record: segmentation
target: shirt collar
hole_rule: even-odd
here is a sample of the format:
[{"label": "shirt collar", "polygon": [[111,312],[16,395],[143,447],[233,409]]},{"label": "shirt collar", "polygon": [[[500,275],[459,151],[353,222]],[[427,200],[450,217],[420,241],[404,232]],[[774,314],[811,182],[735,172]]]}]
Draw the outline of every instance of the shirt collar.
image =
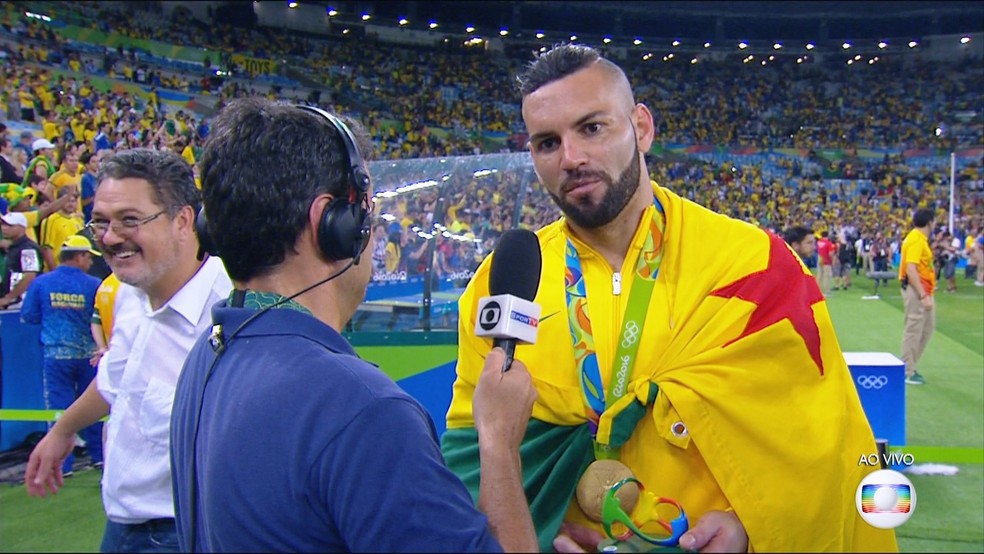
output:
[{"label": "shirt collar", "polygon": [[152,317],[169,308],[179,314],[192,325],[197,325],[206,307],[205,299],[209,296],[222,265],[221,261],[215,257],[208,257],[195,274],[166,303],[154,311],[150,306],[149,299],[145,292],[138,288],[136,290],[140,297],[146,314]]},{"label": "shirt collar", "polygon": [[231,291],[227,300],[227,305],[233,306],[237,292],[243,293],[243,302],[242,307],[256,310],[269,308],[272,309],[289,309],[302,312],[313,316],[313,313],[306,307],[297,302],[291,298],[285,297],[277,293],[251,290],[239,291],[235,290]]},{"label": "shirt collar", "polygon": [[[358,356],[351,344],[336,330],[305,311],[290,309],[275,309],[233,308],[228,306],[228,301],[224,300],[215,304],[211,310],[213,324],[221,326],[227,339],[234,334],[239,337],[271,335],[290,335],[303,336],[320,342],[332,351],[343,354]],[[260,311],[267,312],[258,315]]]}]

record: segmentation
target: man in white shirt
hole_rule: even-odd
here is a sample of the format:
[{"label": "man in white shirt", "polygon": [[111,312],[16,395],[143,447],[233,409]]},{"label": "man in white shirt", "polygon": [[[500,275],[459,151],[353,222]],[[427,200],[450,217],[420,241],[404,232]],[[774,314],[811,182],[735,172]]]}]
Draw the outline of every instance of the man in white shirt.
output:
[{"label": "man in white shirt", "polygon": [[103,482],[103,498],[107,521],[101,552],[160,552],[177,551],[168,449],[170,411],[177,379],[189,350],[210,322],[210,306],[228,295],[232,286],[219,258],[197,259],[198,245],[194,223],[200,203],[191,168],[179,155],[167,151],[131,150],[114,155],[101,163],[90,228],[111,268],[122,283],[117,299],[114,329],[107,355],[101,359],[97,377],[82,396],[65,412],[31,454],[24,478],[29,494],[41,497],[62,487],[61,463],[72,449],[76,432],[111,413],[108,425]]}]

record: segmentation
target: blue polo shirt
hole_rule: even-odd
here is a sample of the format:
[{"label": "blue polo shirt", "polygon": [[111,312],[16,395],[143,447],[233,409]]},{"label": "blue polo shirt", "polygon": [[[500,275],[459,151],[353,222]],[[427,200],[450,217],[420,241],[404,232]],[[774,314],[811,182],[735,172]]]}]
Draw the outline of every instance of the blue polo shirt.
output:
[{"label": "blue polo shirt", "polygon": [[41,339],[44,357],[58,359],[82,359],[91,357],[96,347],[91,334],[90,326],[96,292],[100,284],[99,280],[72,266],[61,265],[53,271],[36,277],[28,287],[21,310],[21,319],[28,323],[41,324]]},{"label": "blue polo shirt", "polygon": [[[237,331],[256,309],[226,307],[225,301],[212,308],[213,324],[221,326],[225,347],[218,363],[207,331],[191,350],[177,384],[171,419],[171,466],[180,549],[191,550],[192,502],[195,506],[195,549],[199,551],[248,551],[335,552],[352,551],[467,552],[502,551],[489,529],[486,517],[476,509],[463,483],[445,466],[433,423],[424,408],[377,368],[360,359],[341,335],[306,312],[289,309],[271,309]],[[192,457],[198,460],[192,483]]]}]

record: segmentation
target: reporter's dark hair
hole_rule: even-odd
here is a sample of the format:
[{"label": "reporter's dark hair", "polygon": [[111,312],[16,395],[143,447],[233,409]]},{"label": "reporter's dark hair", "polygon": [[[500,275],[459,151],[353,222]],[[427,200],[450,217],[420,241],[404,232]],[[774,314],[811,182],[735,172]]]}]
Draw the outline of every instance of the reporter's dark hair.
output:
[{"label": "reporter's dark hair", "polygon": [[201,204],[200,194],[195,184],[192,168],[181,156],[170,151],[146,149],[133,149],[121,151],[102,159],[97,175],[97,184],[107,179],[143,179],[151,185],[156,205],[167,210],[172,219],[183,206],[191,206],[196,214]]},{"label": "reporter's dark hair", "polygon": [[813,233],[813,230],[802,226],[795,226],[783,231],[783,239],[789,244],[800,242],[807,236]]},{"label": "reporter's dark hair", "polygon": [[912,223],[915,228],[919,228],[924,227],[933,221],[935,214],[933,210],[929,208],[919,208],[913,213]]},{"label": "reporter's dark hair", "polygon": [[[296,253],[295,244],[308,222],[309,207],[316,196],[327,193],[337,198],[347,196],[351,185],[349,161],[344,142],[333,125],[321,116],[290,105],[280,104],[261,98],[247,98],[230,102],[214,120],[200,160],[200,174],[209,235],[221,257],[231,278],[240,282],[265,274],[284,261],[288,253]],[[361,126],[350,120],[341,118],[350,129],[364,158],[371,152],[368,138]]]}]

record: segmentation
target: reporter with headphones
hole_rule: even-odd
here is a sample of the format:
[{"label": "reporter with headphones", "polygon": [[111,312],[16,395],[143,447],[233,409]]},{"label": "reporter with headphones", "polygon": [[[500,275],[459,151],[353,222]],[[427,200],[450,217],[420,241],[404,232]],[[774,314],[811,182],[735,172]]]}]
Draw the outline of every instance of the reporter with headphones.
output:
[{"label": "reporter with headphones", "polygon": [[218,115],[200,162],[204,205],[197,222],[202,244],[223,260],[235,287],[227,302],[213,307],[211,330],[197,340],[178,382],[171,423],[172,474],[179,541],[185,551],[458,551],[537,550],[537,543],[522,487],[519,448],[536,393],[522,363],[502,374],[503,352],[494,350],[476,391],[475,412],[482,456],[482,487],[477,510],[464,486],[445,466],[432,422],[423,408],[374,366],[360,359],[339,332],[362,302],[372,269],[371,259],[363,254],[370,237],[371,185],[361,153],[370,151],[364,133],[353,134],[344,122],[322,110],[252,98],[233,102]]}]

